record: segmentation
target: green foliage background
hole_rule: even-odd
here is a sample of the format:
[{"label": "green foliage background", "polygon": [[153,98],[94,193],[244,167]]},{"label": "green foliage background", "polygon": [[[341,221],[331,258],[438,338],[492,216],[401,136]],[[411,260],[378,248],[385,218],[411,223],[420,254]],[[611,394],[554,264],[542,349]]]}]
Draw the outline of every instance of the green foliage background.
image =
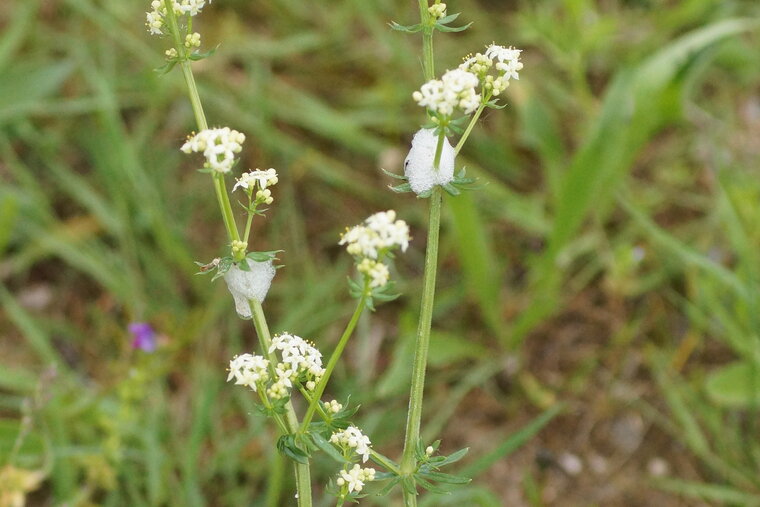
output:
[{"label": "green foliage background", "polygon": [[[448,497],[429,497],[426,505],[587,505],[595,503],[678,505],[678,497],[730,505],[760,505],[760,444],[756,426],[760,387],[760,253],[760,61],[757,2],[746,0],[623,1],[555,0],[539,1],[451,0],[448,9],[474,25],[462,34],[435,35],[437,71],[450,68],[491,41],[523,48],[524,70],[507,92],[508,109],[486,115],[459,158],[482,188],[446,201],[424,438],[444,437],[442,450],[473,447],[460,472],[474,476],[473,486]],[[224,233],[209,181],[177,150],[193,124],[180,75],[157,75],[167,43],[146,34],[142,2],[82,0],[9,0],[0,6],[0,464],[44,470],[47,478],[30,499],[41,504],[168,505],[289,505],[291,470],[273,452],[273,433],[253,409],[250,394],[224,384],[227,360],[257,343],[250,325],[236,318],[225,286],[194,275],[194,260],[207,261],[220,254]],[[365,318],[330,389],[334,397],[361,403],[360,422],[384,454],[399,456],[424,253],[425,203],[389,192],[381,167],[399,173],[412,134],[425,119],[410,94],[420,86],[419,38],[390,31],[388,22],[416,23],[416,5],[400,1],[216,0],[197,21],[207,48],[220,44],[215,56],[194,65],[210,123],[234,127],[248,135],[241,167],[275,167],[281,175],[271,213],[255,231],[255,250],[286,250],[266,306],[272,330],[297,332],[329,352],[351,310],[345,280],[351,261],[336,244],[339,232],[375,211],[393,208],[412,225],[414,244],[395,264],[403,297]],[[582,420],[604,427],[622,413],[634,413],[650,428],[631,456],[633,484],[604,476],[567,482],[532,460],[539,448],[588,456],[605,450],[570,439]],[[149,356],[130,349],[127,324],[147,320],[162,334],[160,351]],[[645,464],[652,454],[674,456],[669,478],[650,479]],[[560,414],[522,452],[512,452],[561,408]],[[328,461],[318,461],[317,481],[322,485],[333,471]],[[612,493],[599,493],[600,482],[613,483]]]}]

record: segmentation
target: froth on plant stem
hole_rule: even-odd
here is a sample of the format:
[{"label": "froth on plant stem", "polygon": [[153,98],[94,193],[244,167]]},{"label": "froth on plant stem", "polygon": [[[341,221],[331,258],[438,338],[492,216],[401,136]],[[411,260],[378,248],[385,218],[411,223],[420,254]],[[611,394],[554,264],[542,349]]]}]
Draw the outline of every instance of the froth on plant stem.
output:
[{"label": "froth on plant stem", "polygon": [[225,273],[224,278],[230,292],[234,298],[237,314],[244,319],[250,319],[252,315],[250,307],[250,300],[254,300],[260,303],[264,301],[276,271],[272,261],[262,262],[256,262],[250,259],[246,259],[241,262],[247,262],[250,271],[245,271],[234,265]]},{"label": "froth on plant stem", "polygon": [[448,139],[444,139],[439,165],[437,170],[434,166],[434,162],[438,140],[433,129],[427,129],[423,128],[416,133],[412,141],[412,145],[404,164],[404,173],[412,190],[419,195],[429,191],[436,185],[444,185],[451,182],[454,177],[455,155],[454,149],[448,141]]}]

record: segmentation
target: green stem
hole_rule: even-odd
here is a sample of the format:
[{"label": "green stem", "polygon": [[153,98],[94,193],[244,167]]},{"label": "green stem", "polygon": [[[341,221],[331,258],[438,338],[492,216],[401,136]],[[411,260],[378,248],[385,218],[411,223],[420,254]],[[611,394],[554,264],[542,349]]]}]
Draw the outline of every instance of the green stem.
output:
[{"label": "green stem", "polygon": [[[435,293],[442,200],[441,188],[437,185],[430,196],[429,228],[423,279],[422,299],[413,367],[409,407],[403,453],[400,470],[403,475],[412,475],[416,470],[416,460],[415,451],[418,445],[422,412],[424,387]],[[405,505],[410,506],[416,505],[416,495],[404,492]]]},{"label": "green stem", "polygon": [[[272,406],[264,389],[262,385],[258,385],[258,392],[260,399],[262,403],[268,411],[272,412]],[[274,414],[273,418],[280,429],[284,433],[289,433],[286,426],[279,414]]]},{"label": "green stem", "polygon": [[[248,245],[250,235],[253,218],[254,214],[248,211],[248,214],[246,224],[244,231],[244,237],[243,241]],[[254,205],[251,198],[249,195],[249,210]]]},{"label": "green stem", "polygon": [[[239,240],[239,236],[234,216],[228,197],[223,175],[220,173],[213,173],[213,180],[216,194],[225,227],[227,231],[228,237],[231,241]],[[241,259],[235,259],[236,261]]]},{"label": "green stem", "polygon": [[428,0],[419,0],[419,6],[421,22],[423,26],[423,69],[424,79],[427,81],[434,79],[435,76],[433,50],[433,27],[430,21],[430,14],[428,10]]},{"label": "green stem", "polygon": [[[269,361],[270,365],[270,374],[274,375],[274,365],[278,363],[275,351],[269,352],[272,343],[271,336],[261,303],[255,300],[250,300],[249,302],[252,313],[252,318],[262,350]],[[312,507],[310,471],[309,464],[294,463],[297,487],[298,501],[298,507]],[[294,434],[297,430],[299,426],[297,417],[291,401],[286,404],[285,423],[286,434]]]},{"label": "green stem", "polygon": [[438,170],[442,153],[442,149],[444,144],[445,134],[445,128],[441,126],[441,128],[438,138],[434,160],[434,164],[433,166],[435,170]]},{"label": "green stem", "polygon": [[[205,115],[199,95],[190,62],[185,60],[186,61],[181,61],[180,65],[188,90],[191,104],[199,131],[206,130],[208,126]],[[180,54],[180,58],[183,58],[184,48]]]},{"label": "green stem", "polygon": [[[171,0],[164,0],[164,4],[167,10],[167,16],[169,27],[180,62],[179,65],[182,71],[198,130],[201,131],[207,129],[208,125],[190,63],[187,59],[187,51],[182,41],[175,13],[173,9]],[[224,176],[216,172],[213,177],[217,199],[230,241],[240,239],[224,181]]]},{"label": "green stem", "polygon": [[457,144],[455,148],[455,156],[458,155],[468,138],[474,127],[481,115],[486,105],[486,101],[490,100],[490,94],[481,104],[473,116],[466,129],[464,133]]},{"label": "green stem", "polygon": [[[350,337],[354,330],[365,307],[366,299],[366,295],[363,293],[351,318],[328,362],[323,376],[315,389],[313,397],[301,424],[300,433],[306,432],[320,401],[332,373],[338,361],[341,356]],[[365,293],[367,288],[365,283]]]},{"label": "green stem", "polygon": [[[428,243],[427,243],[423,281],[423,289],[412,376],[410,397],[402,459],[400,467],[400,474],[409,476],[415,473],[417,466],[415,452],[419,439],[426,368],[435,291],[442,196],[440,186],[435,186],[430,197]],[[423,64],[424,78],[429,81],[434,78],[433,32],[427,0],[419,0],[420,19],[423,27]],[[416,491],[409,492],[403,489],[404,503],[406,507],[415,507],[417,503]]]},{"label": "green stem", "polygon": [[[180,60],[180,64],[199,131],[207,129],[208,126],[190,63],[187,59],[187,51],[182,41],[176,17],[171,0],[164,0],[171,33]],[[213,178],[217,197],[230,241],[239,240],[239,234],[222,173],[214,173]],[[310,473],[310,469],[308,464],[295,463],[295,472],[299,507],[312,507],[312,500]],[[272,356],[269,352],[271,338],[261,304],[257,301],[251,301],[251,306],[254,317],[254,325],[265,353],[270,358],[270,367],[273,371],[276,360],[272,363]],[[284,429],[290,434],[295,433],[299,425],[292,403],[288,402],[286,406]]]}]

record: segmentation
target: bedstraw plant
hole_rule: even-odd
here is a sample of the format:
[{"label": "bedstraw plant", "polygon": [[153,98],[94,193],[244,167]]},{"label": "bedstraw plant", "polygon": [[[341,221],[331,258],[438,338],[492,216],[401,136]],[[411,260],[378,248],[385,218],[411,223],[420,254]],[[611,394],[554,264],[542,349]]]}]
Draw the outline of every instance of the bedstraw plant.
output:
[{"label": "bedstraw plant", "polygon": [[[463,31],[470,25],[452,26],[460,14],[448,14],[446,3],[419,0],[420,23],[406,26],[393,22],[389,25],[396,31],[422,35],[423,84],[410,97],[427,112],[427,122],[413,137],[411,148],[404,164],[403,174],[387,173],[401,181],[391,190],[414,193],[421,199],[427,199],[429,214],[422,294],[411,380],[409,406],[401,459],[397,462],[373,449],[372,440],[351,420],[359,408],[344,401],[323,399],[329,381],[364,310],[396,297],[389,261],[409,247],[410,229],[392,210],[375,213],[360,224],[346,229],[338,241],[353,259],[357,274],[349,279],[349,291],[357,306],[327,363],[314,343],[289,332],[271,335],[263,305],[278,267],[275,262],[282,251],[256,251],[252,228],[256,218],[264,215],[275,200],[273,190],[279,180],[276,169],[239,170],[239,161],[247,136],[230,127],[209,127],[192,70],[192,63],[211,56],[214,51],[201,52],[202,36],[193,29],[193,20],[212,2],[204,0],[153,0],[145,21],[149,31],[167,42],[165,65],[158,70],[165,73],[178,67],[184,78],[198,131],[190,134],[180,149],[200,164],[200,171],[209,175],[228,236],[220,257],[199,263],[200,273],[225,280],[239,317],[252,320],[259,342],[259,351],[237,354],[229,363],[227,380],[249,389],[260,413],[272,420],[278,431],[277,450],[293,462],[298,506],[312,506],[311,457],[321,451],[337,462],[333,478],[324,490],[337,498],[337,505],[356,501],[367,494],[367,482],[382,481],[386,484],[376,493],[383,496],[400,487],[406,507],[416,505],[419,488],[443,494],[453,485],[468,483],[469,479],[440,471],[466,455],[466,448],[447,456],[438,454],[439,441],[427,443],[420,440],[423,397],[434,302],[441,213],[444,192],[456,197],[475,181],[467,177],[463,168],[456,172],[456,159],[485,108],[503,108],[499,100],[521,69],[520,50],[491,43],[484,51],[463,57],[462,63],[436,77],[433,50],[433,33]],[[293,398],[302,397],[304,409],[300,417],[294,407]],[[229,179],[235,173],[240,173],[233,184]],[[454,147],[448,140],[459,137]],[[242,215],[243,229],[237,224]]]}]

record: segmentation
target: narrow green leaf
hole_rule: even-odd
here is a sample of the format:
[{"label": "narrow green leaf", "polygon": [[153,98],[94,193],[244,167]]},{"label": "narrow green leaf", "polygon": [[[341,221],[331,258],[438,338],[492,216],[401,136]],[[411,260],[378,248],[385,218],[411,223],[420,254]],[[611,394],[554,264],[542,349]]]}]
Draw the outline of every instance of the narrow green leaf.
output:
[{"label": "narrow green leaf", "polygon": [[398,31],[406,33],[416,33],[422,30],[422,24],[418,24],[412,25],[407,26],[401,25],[394,21],[388,24],[392,30]]},{"label": "narrow green leaf", "polygon": [[327,441],[322,435],[317,432],[313,432],[310,434],[313,442],[317,447],[334,460],[339,463],[342,464],[346,463],[346,459],[336,450],[334,446]]},{"label": "narrow green leaf", "polygon": [[473,23],[473,21],[463,26],[457,27],[451,27],[443,25],[440,22],[435,24],[435,28],[439,31],[444,32],[461,32],[467,30]]},{"label": "narrow green leaf", "polygon": [[471,479],[463,476],[459,476],[440,472],[428,471],[430,472],[421,472],[418,474],[424,478],[437,482],[449,484],[466,484],[472,481]]}]

